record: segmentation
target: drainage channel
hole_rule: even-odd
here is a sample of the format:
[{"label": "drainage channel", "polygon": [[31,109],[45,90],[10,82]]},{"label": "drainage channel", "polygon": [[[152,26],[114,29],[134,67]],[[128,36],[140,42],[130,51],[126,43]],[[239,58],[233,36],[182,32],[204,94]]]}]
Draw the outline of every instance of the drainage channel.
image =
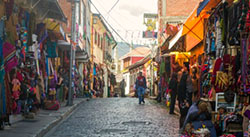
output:
[{"label": "drainage channel", "polygon": [[127,125],[135,125],[133,126],[140,125],[148,125],[153,124],[151,122],[147,121],[126,121],[128,122],[123,122],[120,124]]}]

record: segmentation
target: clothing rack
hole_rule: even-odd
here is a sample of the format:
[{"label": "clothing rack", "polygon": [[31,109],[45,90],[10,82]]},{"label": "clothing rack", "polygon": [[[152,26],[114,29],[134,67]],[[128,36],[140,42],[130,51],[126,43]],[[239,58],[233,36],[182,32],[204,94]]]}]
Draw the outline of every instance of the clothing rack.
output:
[{"label": "clothing rack", "polygon": [[224,48],[226,47],[215,49],[218,50],[219,50],[221,56],[222,51],[223,52],[225,53],[225,51],[230,50],[230,55],[232,55],[232,52],[233,50],[237,50],[237,52],[242,48],[239,46],[235,46],[233,47],[228,47]]}]

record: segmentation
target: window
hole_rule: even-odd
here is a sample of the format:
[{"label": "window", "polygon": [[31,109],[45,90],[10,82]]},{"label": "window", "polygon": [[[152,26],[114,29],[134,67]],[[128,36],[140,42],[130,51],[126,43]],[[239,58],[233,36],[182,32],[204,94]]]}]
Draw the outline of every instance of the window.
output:
[{"label": "window", "polygon": [[93,30],[96,32],[94,33],[95,35],[94,39],[95,37],[95,44],[97,44],[97,34],[96,30]]},{"label": "window", "polygon": [[93,20],[93,24],[96,24],[97,23],[97,19],[95,17]]},{"label": "window", "polygon": [[103,39],[104,38],[100,37],[100,48],[103,49]]}]

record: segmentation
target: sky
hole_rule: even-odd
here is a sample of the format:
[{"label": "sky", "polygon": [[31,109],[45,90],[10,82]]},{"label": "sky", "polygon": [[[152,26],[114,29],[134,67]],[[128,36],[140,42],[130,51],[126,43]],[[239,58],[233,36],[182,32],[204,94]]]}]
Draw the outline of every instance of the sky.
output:
[{"label": "sky", "polygon": [[[98,9],[105,18],[118,33],[129,43],[142,44],[150,42],[146,39],[142,39],[142,31],[146,29],[146,28],[143,24],[143,14],[146,13],[157,13],[157,0],[119,0],[119,1],[115,7],[114,7],[108,15],[108,12],[118,0],[92,0],[92,2]],[[117,41],[119,42],[121,41],[119,37],[118,37],[113,33],[112,33]],[[93,6],[91,7],[94,13],[97,13]]]}]

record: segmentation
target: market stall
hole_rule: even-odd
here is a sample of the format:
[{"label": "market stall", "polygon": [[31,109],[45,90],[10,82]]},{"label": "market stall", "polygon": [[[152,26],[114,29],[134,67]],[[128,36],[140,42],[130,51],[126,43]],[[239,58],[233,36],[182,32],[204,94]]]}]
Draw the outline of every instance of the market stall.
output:
[{"label": "market stall", "polygon": [[[204,39],[205,43],[204,52],[203,56],[196,62],[199,64],[200,80],[199,90],[201,99],[207,101],[211,104],[213,121],[217,132],[217,136],[232,134],[232,135],[239,136],[248,133],[246,124],[249,120],[247,117],[245,108],[248,106],[249,102],[248,82],[249,56],[248,50],[249,30],[248,24],[249,14],[249,1],[243,0],[239,0],[237,1],[227,1],[219,3],[215,8],[210,11],[211,14],[206,23]],[[245,121],[243,123],[243,116]]]},{"label": "market stall", "polygon": [[[10,125],[13,120],[12,116],[21,115],[25,118],[33,118],[39,109],[43,107],[49,109],[58,110],[59,104],[55,102],[58,99],[56,90],[57,82],[57,66],[58,68],[57,43],[58,38],[50,31],[46,27],[46,25],[34,11],[46,5],[48,1],[41,3],[39,8],[35,6],[33,12],[27,7],[22,7],[19,3],[20,1],[9,0],[11,1],[4,1],[0,0],[0,41],[0,62],[1,66],[0,73],[0,88],[1,86],[0,95],[0,124],[2,129],[6,123]],[[54,103],[45,103],[49,100]],[[56,6],[54,11],[58,10],[58,6]],[[58,13],[57,20],[61,17]],[[53,16],[48,17],[53,19]],[[53,2],[50,4],[57,4]]]}]

